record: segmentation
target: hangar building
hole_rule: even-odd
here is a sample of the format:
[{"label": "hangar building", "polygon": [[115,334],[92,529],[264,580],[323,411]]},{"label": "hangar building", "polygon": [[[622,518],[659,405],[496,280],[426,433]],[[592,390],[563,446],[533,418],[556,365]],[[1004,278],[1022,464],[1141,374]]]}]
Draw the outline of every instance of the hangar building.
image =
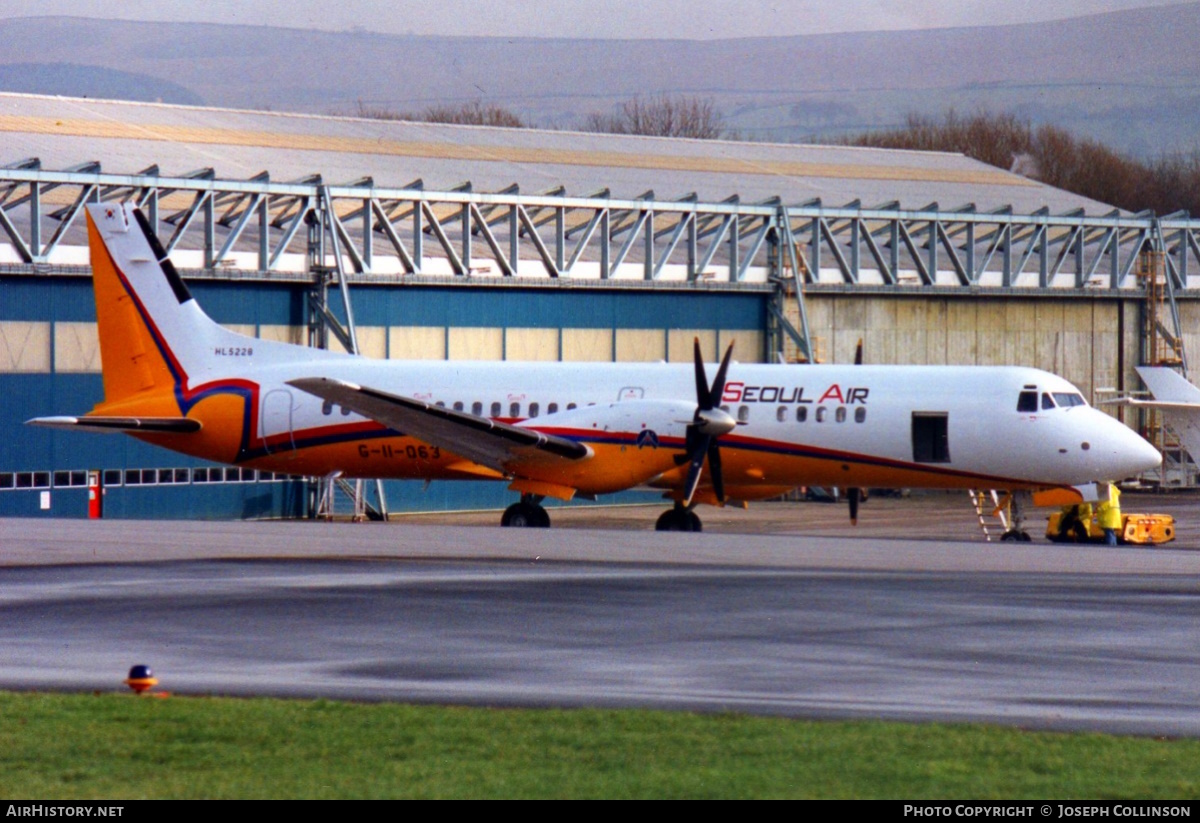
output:
[{"label": "hangar building", "polygon": [[[23,427],[31,416],[85,412],[102,397],[82,203],[134,199],[143,207],[201,305],[219,322],[250,335],[347,348],[380,358],[690,361],[692,338],[699,337],[709,361],[734,340],[738,359],[850,361],[861,338],[867,360],[883,363],[1024,364],[1057,372],[1076,383],[1093,402],[1139,388],[1133,367],[1145,362],[1185,363],[1196,313],[1197,222],[1184,215],[1132,215],[958,155],[841,147],[688,140],[283,114],[0,93],[0,422],[9,433],[0,449],[0,515],[88,516],[87,472],[103,477],[105,517],[279,517],[347,510],[334,484],[204,464],[132,440]],[[501,508],[514,496],[498,483],[390,483],[344,490],[370,511]]]}]

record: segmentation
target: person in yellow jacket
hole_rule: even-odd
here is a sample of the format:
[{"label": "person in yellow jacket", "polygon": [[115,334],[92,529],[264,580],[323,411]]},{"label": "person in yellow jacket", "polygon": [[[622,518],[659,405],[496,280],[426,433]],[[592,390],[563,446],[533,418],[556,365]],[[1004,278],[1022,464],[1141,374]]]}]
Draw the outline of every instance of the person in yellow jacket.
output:
[{"label": "person in yellow jacket", "polygon": [[1100,502],[1096,509],[1098,525],[1103,529],[1105,536],[1105,543],[1111,546],[1118,545],[1117,532],[1121,529],[1122,521],[1119,503],[1120,493],[1116,486],[1110,484],[1108,488],[1108,498]]},{"label": "person in yellow jacket", "polygon": [[1093,508],[1091,504],[1086,502],[1064,506],[1061,511],[1058,529],[1059,539],[1063,541],[1084,542],[1088,541],[1088,527],[1093,515]]}]

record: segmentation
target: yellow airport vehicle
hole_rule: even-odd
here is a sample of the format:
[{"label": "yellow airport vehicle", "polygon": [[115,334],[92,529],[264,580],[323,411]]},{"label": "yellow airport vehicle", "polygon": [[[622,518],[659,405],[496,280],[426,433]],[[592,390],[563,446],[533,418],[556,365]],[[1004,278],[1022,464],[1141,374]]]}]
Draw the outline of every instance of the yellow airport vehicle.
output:
[{"label": "yellow airport vehicle", "polygon": [[[1122,528],[1118,533],[1118,542],[1122,544],[1155,545],[1169,542],[1175,539],[1174,517],[1167,514],[1150,514],[1132,513],[1122,515]],[[1104,532],[1094,517],[1063,534],[1060,533],[1060,523],[1063,516],[1060,511],[1049,516],[1046,535],[1051,542],[1103,543],[1105,538]]]}]

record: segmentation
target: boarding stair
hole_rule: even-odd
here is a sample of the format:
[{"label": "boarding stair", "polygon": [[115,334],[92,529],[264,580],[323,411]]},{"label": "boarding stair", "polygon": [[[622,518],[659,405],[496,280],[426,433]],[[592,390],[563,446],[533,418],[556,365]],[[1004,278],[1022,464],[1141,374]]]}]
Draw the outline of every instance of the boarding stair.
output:
[{"label": "boarding stair", "polygon": [[1010,531],[1010,519],[1008,515],[1008,507],[1009,499],[1007,495],[1002,498],[1001,493],[996,490],[977,490],[971,489],[969,493],[978,519],[979,524],[987,542],[992,542]]}]

